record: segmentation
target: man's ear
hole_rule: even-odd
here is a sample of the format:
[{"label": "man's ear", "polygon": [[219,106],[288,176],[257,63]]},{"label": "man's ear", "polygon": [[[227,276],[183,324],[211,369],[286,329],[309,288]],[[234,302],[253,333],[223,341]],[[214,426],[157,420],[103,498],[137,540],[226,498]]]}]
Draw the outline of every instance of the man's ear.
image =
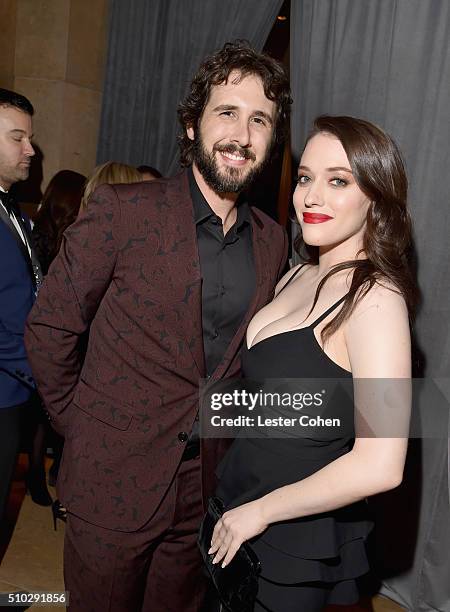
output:
[{"label": "man's ear", "polygon": [[195,136],[195,134],[194,129],[192,125],[190,125],[186,127],[186,131],[187,135],[190,140],[194,140]]}]

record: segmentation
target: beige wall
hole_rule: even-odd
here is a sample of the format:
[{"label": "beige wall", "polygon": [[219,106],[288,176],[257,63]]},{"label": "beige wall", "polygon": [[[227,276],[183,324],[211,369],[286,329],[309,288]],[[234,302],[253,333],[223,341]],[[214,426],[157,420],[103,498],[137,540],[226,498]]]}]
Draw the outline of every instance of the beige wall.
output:
[{"label": "beige wall", "polygon": [[0,22],[2,30],[0,38],[0,84],[6,88],[12,88],[14,84],[14,70],[15,48],[16,26],[16,0],[2,0],[0,3]]},{"label": "beige wall", "polygon": [[106,35],[108,0],[1,0],[0,18],[4,35],[5,27],[9,35],[0,37],[0,85],[11,88],[27,96],[35,107],[34,128],[34,141],[43,154],[43,180],[40,189],[44,190],[49,180],[57,171],[67,168],[86,174],[91,173],[95,163],[106,50]]}]

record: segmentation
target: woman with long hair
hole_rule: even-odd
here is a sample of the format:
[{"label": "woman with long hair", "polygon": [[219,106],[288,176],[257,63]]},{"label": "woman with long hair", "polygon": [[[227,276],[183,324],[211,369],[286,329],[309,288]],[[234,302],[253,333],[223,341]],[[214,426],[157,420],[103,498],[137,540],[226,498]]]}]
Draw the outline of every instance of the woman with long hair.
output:
[{"label": "woman with long hair", "polygon": [[86,180],[86,176],[71,170],[62,170],[55,174],[47,186],[34,221],[33,232],[33,239],[44,276],[47,272],[50,264],[58,252],[60,247],[63,233],[77,217]]},{"label": "woman with long hair", "polygon": [[351,415],[350,427],[335,430],[333,420],[320,429],[320,420],[308,421],[306,408],[290,415],[303,425],[301,434],[290,438],[292,428],[277,437],[267,434],[236,438],[218,469],[219,483],[217,493],[227,510],[214,526],[210,552],[213,562],[228,566],[243,542],[249,540],[261,563],[255,611],[287,612],[293,610],[317,611],[331,603],[352,604],[358,599],[355,579],[369,570],[364,546],[371,524],[366,515],[366,497],[397,487],[401,483],[407,446],[411,372],[410,327],[417,295],[408,260],[411,243],[411,223],[407,208],[407,179],[399,150],[391,138],[374,124],[353,117],[317,117],[301,158],[293,201],[301,232],[302,263],[290,271],[278,284],[273,301],[258,312],[249,324],[242,354],[242,370],[245,378],[269,383],[271,379],[298,379],[298,383],[320,379],[319,394],[324,380],[339,381],[327,401],[327,416]]}]

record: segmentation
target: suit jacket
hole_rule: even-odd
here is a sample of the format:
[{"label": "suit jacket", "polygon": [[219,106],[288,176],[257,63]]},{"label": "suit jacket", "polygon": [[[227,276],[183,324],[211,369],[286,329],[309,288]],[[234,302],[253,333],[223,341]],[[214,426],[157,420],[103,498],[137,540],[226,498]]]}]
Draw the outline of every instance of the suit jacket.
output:
[{"label": "suit jacket", "polygon": [[[26,319],[34,303],[35,293],[34,276],[28,251],[26,246],[17,234],[11,221],[4,209],[0,204],[0,358],[0,409],[9,407],[26,402],[29,398],[34,386],[30,368],[27,358],[23,338]],[[29,235],[30,229],[28,219],[22,218]]]},{"label": "suit jacket", "polygon": [[[198,409],[199,380],[205,376],[201,310],[201,277],[193,209],[186,172],[173,178],[130,185],[101,186],[95,193],[85,214],[66,231],[62,247],[50,269],[28,321],[26,344],[37,384],[54,424],[65,436],[65,446],[58,484],[59,498],[73,513],[95,524],[122,531],[135,531],[150,519],[176,473],[185,445],[183,432],[190,432]],[[249,320],[272,296],[275,283],[284,265],[286,254],[286,236],[284,230],[260,211],[251,208],[253,245],[257,280],[254,298],[245,318],[212,378],[217,379],[238,374],[239,368],[239,349]],[[206,484],[217,460],[217,444],[206,444],[202,454]],[[80,363],[76,344],[89,327],[89,339],[84,364]]]}]

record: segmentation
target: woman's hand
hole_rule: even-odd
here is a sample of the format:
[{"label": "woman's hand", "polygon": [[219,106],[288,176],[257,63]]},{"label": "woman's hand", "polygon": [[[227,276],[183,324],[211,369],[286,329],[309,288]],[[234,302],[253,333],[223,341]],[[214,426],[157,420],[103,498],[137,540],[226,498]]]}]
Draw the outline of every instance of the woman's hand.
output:
[{"label": "woman's hand", "polygon": [[263,532],[269,526],[263,515],[261,500],[256,500],[240,506],[224,513],[215,526],[212,537],[211,547],[207,553],[215,556],[212,562],[215,564],[223,560],[222,567],[228,565],[235,555],[242,543],[250,539]]}]

